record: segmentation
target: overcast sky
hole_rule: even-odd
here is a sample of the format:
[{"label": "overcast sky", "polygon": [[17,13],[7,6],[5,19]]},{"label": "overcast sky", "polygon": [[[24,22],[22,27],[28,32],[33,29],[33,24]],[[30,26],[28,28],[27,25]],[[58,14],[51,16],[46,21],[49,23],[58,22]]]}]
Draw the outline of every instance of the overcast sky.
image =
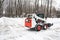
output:
[{"label": "overcast sky", "polygon": [[57,2],[53,5],[57,8],[60,8],[60,0],[55,0]]}]

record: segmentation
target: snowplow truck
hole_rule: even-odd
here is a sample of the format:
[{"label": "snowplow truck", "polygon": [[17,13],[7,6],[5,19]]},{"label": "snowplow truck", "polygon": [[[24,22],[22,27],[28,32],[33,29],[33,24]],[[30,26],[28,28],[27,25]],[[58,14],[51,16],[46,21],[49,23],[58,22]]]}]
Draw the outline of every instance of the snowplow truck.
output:
[{"label": "snowplow truck", "polygon": [[29,28],[29,29],[33,28],[37,31],[39,31],[43,29],[45,30],[52,26],[54,24],[52,23],[47,23],[45,17],[44,19],[44,15],[42,14],[31,14],[33,15],[28,15],[28,16],[25,20],[25,26]]}]

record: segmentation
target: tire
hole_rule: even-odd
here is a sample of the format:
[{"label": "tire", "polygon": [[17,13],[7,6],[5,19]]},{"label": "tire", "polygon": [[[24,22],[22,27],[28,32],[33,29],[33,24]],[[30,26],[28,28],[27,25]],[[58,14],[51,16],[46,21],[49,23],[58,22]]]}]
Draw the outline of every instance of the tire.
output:
[{"label": "tire", "polygon": [[37,31],[40,31],[42,28],[43,27],[39,25],[38,24],[36,28],[35,26],[35,30]]},{"label": "tire", "polygon": [[48,25],[44,25],[43,29],[46,30],[48,27]]}]

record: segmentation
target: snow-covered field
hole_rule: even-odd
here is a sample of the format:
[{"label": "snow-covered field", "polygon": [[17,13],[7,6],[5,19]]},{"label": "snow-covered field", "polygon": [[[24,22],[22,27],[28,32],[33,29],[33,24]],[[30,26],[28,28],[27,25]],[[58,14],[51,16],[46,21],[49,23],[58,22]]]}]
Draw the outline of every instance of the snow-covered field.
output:
[{"label": "snow-covered field", "polygon": [[24,19],[26,18],[11,18],[3,17],[1,18],[0,19],[0,40],[60,40],[60,18],[49,18],[48,17],[47,22],[53,23],[54,25],[50,27],[50,28],[46,30],[42,30],[38,32],[36,31],[31,31],[27,29],[29,28],[24,27]]}]

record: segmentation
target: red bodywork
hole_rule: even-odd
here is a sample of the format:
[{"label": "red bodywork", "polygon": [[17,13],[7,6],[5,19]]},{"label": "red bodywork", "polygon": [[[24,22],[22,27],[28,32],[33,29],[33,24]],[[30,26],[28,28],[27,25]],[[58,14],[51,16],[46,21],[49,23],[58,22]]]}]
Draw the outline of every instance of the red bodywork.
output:
[{"label": "red bodywork", "polygon": [[25,26],[29,28],[33,27],[32,26],[32,19],[30,18],[26,18],[25,21]]}]

